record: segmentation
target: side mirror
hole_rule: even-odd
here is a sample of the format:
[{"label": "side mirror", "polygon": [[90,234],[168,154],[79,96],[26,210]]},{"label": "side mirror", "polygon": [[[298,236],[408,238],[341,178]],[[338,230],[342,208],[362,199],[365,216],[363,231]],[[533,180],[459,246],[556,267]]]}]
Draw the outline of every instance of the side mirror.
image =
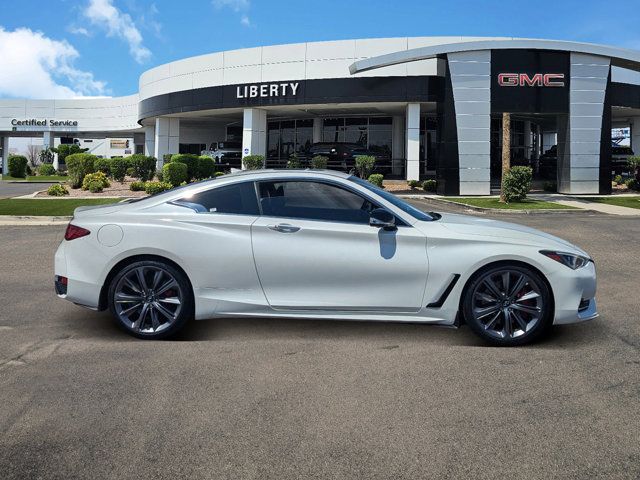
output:
[{"label": "side mirror", "polygon": [[395,216],[390,212],[382,208],[378,208],[371,211],[370,216],[369,225],[373,227],[381,228],[385,230],[396,230],[397,228],[395,224]]}]

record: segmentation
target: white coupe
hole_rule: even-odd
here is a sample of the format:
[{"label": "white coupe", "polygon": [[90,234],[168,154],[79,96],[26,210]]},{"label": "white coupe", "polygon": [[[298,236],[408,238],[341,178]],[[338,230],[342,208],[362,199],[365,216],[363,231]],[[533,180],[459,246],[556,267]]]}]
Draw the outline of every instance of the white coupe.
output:
[{"label": "white coupe", "polygon": [[77,208],[55,256],[55,288],[59,297],[92,309],[110,309],[118,324],[131,334],[144,339],[160,339],[176,333],[188,320],[221,317],[301,317],[305,318],[411,322],[456,326],[464,322],[478,335],[493,345],[520,345],[540,338],[551,326],[596,318],[596,267],[586,252],[559,238],[524,226],[468,216],[426,213],[366,181],[339,172],[306,170],[260,170],[230,174],[141,199],[106,206]]}]

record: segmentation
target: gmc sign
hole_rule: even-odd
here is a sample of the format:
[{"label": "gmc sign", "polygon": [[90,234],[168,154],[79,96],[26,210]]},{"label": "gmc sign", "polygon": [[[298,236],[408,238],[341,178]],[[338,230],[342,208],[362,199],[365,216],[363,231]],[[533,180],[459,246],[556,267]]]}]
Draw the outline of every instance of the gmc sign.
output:
[{"label": "gmc sign", "polygon": [[549,74],[536,73],[531,76],[526,73],[500,73],[498,76],[498,82],[499,86],[512,87],[517,86],[526,87],[524,86],[535,87],[565,87],[564,76],[566,75],[558,73],[547,73]]}]

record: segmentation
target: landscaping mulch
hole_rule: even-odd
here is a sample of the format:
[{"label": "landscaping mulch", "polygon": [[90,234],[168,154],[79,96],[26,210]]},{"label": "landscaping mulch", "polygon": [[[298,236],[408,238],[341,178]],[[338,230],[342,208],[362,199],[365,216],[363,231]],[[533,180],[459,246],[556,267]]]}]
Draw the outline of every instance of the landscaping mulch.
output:
[{"label": "landscaping mulch", "polygon": [[[66,185],[69,191],[69,195],[64,198],[85,197],[94,197],[98,198],[103,197],[135,197],[135,198],[147,196],[147,193],[143,191],[131,191],[130,188],[131,183],[137,179],[126,177],[124,183],[111,180],[111,186],[98,193],[92,193],[86,190],[82,190],[81,188],[73,189]],[[43,191],[38,193],[36,197],[43,197],[54,198],[47,195],[46,189]]]}]

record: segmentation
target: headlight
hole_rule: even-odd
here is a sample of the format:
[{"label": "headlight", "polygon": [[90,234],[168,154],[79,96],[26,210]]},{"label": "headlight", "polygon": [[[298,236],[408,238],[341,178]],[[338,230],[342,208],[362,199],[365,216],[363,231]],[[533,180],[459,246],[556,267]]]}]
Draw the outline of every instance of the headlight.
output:
[{"label": "headlight", "polygon": [[554,251],[542,250],[540,253],[560,263],[561,263],[574,270],[581,268],[588,264],[591,260],[590,258],[570,253]]}]

